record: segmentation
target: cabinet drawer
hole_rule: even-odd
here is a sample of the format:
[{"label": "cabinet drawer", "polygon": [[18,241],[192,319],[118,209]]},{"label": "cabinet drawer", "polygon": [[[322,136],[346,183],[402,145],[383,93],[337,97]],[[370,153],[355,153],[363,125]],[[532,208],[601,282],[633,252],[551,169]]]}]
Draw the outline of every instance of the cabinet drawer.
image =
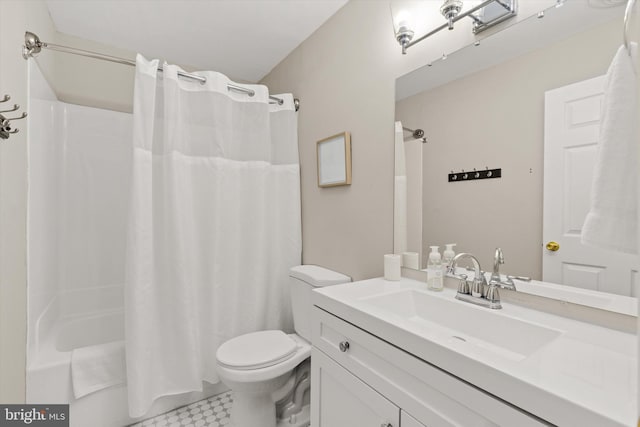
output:
[{"label": "cabinet drawer", "polygon": [[374,389],[380,391],[385,397],[424,424],[429,427],[484,427],[497,426],[510,427],[547,426],[551,425],[461,380],[317,307],[313,307],[313,346],[325,353]]}]

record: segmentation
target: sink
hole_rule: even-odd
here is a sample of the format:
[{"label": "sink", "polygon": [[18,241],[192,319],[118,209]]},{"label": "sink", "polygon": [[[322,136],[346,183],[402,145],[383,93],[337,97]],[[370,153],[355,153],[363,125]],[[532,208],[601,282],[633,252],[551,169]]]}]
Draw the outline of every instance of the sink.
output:
[{"label": "sink", "polygon": [[360,298],[360,301],[409,324],[422,333],[441,342],[445,341],[447,345],[455,347],[468,354],[479,353],[487,353],[515,361],[523,360],[561,335],[561,331],[514,318],[488,309],[471,305],[467,303],[430,294],[426,292],[412,289]]}]

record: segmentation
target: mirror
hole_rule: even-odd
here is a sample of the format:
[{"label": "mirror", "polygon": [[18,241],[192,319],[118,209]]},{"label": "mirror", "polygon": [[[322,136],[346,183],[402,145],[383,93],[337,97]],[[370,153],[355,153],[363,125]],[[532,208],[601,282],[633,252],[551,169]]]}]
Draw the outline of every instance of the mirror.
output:
[{"label": "mirror", "polygon": [[[570,252],[572,244],[564,242],[562,234],[578,234],[588,207],[584,202],[590,190],[595,146],[572,152],[567,170],[545,170],[545,137],[549,141],[549,106],[544,93],[604,75],[622,41],[622,26],[625,1],[566,1],[561,7],[552,7],[544,11],[543,16],[527,18],[488,37],[401,77],[396,82],[396,120],[403,124],[396,126],[396,141],[396,212],[404,212],[404,229],[396,223],[393,232],[402,236],[404,251],[418,252],[424,270],[430,245],[438,245],[442,254],[445,244],[456,243],[456,252],[470,252],[479,259],[484,270],[492,272],[495,248],[502,247],[505,263],[499,267],[501,273],[572,286],[549,286],[536,282],[515,282],[519,290],[546,295],[544,289],[550,288],[549,294],[572,300],[561,291],[572,290],[566,295],[583,293],[582,301],[601,301],[599,307],[627,313],[635,312],[635,290],[638,283],[638,257],[610,253],[594,262],[575,258],[556,267],[548,266]],[[575,128],[582,128],[598,120],[601,95],[586,95],[564,109],[575,119]],[[500,168],[500,178],[449,182],[449,175],[480,172]],[[618,261],[622,258],[630,265],[621,280],[607,280],[607,262],[612,258]],[[545,195],[572,186],[573,193],[552,204]],[[562,232],[551,236],[542,226],[556,220],[564,223]],[[402,133],[401,126],[411,129],[423,129],[427,143],[413,139],[410,132]],[[545,250],[545,245],[553,240],[561,243],[558,251]],[[406,177],[403,192],[397,184],[403,168]],[[553,268],[560,272],[551,279]],[[613,308],[617,303],[627,308]]]}]

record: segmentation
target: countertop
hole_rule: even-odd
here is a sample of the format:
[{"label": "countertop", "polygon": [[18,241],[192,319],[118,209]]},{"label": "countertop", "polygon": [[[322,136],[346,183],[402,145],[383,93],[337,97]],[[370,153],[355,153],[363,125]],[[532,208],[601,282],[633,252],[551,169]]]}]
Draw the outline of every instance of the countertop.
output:
[{"label": "countertop", "polygon": [[[636,425],[637,369],[637,340],[635,335],[530,309],[511,303],[504,303],[501,310],[491,310],[454,299],[455,290],[446,288],[441,292],[427,292],[425,283],[407,278],[396,281],[386,281],[383,277],[317,289],[312,296],[313,304],[402,349],[407,352],[520,408],[558,426],[588,426],[599,427]],[[405,318],[367,303],[366,298],[375,295],[395,293],[402,290],[413,290],[468,306],[469,310],[487,310],[507,321],[517,319],[560,331],[558,337],[524,358],[509,359],[492,357],[491,352],[475,351],[457,340],[451,340],[449,334],[442,333],[441,325],[409,321]]]}]

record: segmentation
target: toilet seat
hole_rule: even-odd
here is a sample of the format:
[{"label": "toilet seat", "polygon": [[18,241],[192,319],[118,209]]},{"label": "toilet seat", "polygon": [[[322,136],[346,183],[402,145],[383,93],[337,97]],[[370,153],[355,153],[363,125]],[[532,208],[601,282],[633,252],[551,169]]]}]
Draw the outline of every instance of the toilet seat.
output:
[{"label": "toilet seat", "polygon": [[[217,368],[218,372],[222,378],[241,383],[249,383],[271,379],[291,371],[300,363],[311,356],[311,344],[301,337],[295,334],[288,335],[281,331],[266,331],[268,332],[280,332],[282,335],[275,339],[281,340],[283,335],[293,343],[294,347],[294,351],[287,358],[282,356],[267,366],[256,368],[238,368],[231,365],[238,364],[237,361],[231,362],[224,348],[227,343],[224,344],[219,348],[216,356],[217,360]],[[244,337],[244,335],[233,339],[234,340]],[[222,364],[224,360],[228,364]],[[259,334],[265,331],[254,333]],[[266,346],[272,345],[267,343]]]},{"label": "toilet seat", "polygon": [[285,361],[290,358],[296,353],[297,347],[296,342],[280,330],[269,330],[245,334],[234,338],[226,342],[219,347],[217,354],[218,363],[227,368],[241,370],[251,370],[269,367]]}]

